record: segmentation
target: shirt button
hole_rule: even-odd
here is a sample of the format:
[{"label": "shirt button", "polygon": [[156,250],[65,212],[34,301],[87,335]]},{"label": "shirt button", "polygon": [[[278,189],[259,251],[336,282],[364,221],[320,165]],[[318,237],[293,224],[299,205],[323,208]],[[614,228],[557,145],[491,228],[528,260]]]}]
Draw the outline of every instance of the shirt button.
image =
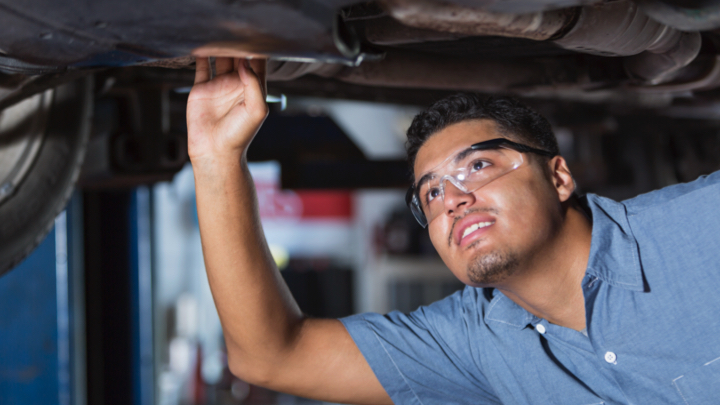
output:
[{"label": "shirt button", "polygon": [[605,355],[604,357],[607,363],[616,363],[617,357],[615,353],[608,351]]},{"label": "shirt button", "polygon": [[546,332],[546,328],[541,324],[538,324],[536,327],[537,331],[541,334],[544,334]]}]

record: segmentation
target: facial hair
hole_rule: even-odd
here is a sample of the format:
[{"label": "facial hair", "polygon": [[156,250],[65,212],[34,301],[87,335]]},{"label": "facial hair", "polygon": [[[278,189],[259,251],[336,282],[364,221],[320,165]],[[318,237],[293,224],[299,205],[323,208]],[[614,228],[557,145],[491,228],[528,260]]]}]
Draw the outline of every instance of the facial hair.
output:
[{"label": "facial hair", "polygon": [[496,285],[509,277],[517,270],[519,262],[517,255],[513,252],[504,252],[497,250],[484,254],[480,255],[473,260],[469,265],[467,269],[467,274],[470,281],[479,285]]}]

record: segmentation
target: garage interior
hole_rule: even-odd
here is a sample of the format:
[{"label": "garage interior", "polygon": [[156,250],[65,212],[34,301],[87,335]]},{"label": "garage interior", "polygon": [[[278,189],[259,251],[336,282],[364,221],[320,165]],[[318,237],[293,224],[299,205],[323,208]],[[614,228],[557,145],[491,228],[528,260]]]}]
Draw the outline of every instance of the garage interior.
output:
[{"label": "garage interior", "polygon": [[[4,403],[117,404],[307,404],[316,403],[250,386],[229,374],[223,352],[222,333],[204,272],[194,201],[192,167],[183,161],[178,170],[130,169],[123,173],[97,175],[99,163],[88,158],[78,187],[65,211],[55,221],[54,229],[30,257],[0,280],[0,309],[2,373],[0,388]],[[340,317],[359,312],[408,311],[446,296],[462,286],[438,259],[425,230],[418,226],[404,204],[404,188],[408,173],[403,157],[402,131],[420,106],[288,96],[281,93],[284,105],[276,104],[250,151],[265,232],[278,265],[303,311],[318,317]],[[599,114],[593,124],[554,123],[557,137],[582,190],[618,198],[629,197],[672,182],[685,181],[718,168],[720,133],[715,129],[687,133],[694,121],[672,120],[650,123],[637,118],[628,122]],[[104,115],[116,110],[98,101],[94,142],[125,132],[107,124],[118,121]],[[177,102],[175,113],[182,116],[183,87],[171,92]],[[373,151],[362,145],[375,145],[374,136],[387,144]],[[655,126],[664,126],[661,137],[652,132]],[[161,148],[142,147],[150,155]]]},{"label": "garage interior", "polygon": [[[13,331],[2,338],[3,377],[0,390],[6,403],[170,404],[211,403],[314,403],[251,386],[231,376],[225,362],[222,333],[204,271],[195,207],[192,168],[186,161],[171,170],[115,166],[91,158],[85,161],[79,185],[65,211],[56,219],[54,229],[29,258],[1,279],[3,330]],[[251,168],[256,183],[265,232],[279,267],[304,312],[315,317],[342,317],[361,311],[408,310],[439,299],[462,286],[440,262],[428,239],[405,206],[403,185],[408,179],[401,132],[419,107],[289,96],[280,95],[285,104],[276,103],[254,146]],[[100,98],[96,105],[91,150],[110,137],[126,152],[125,129],[114,127],[117,104]],[[185,88],[180,86],[173,91],[178,117],[184,118]],[[151,147],[136,148],[151,162],[162,161]],[[98,174],[98,167],[111,167],[116,172]],[[182,134],[183,121],[171,120]],[[337,178],[328,177],[332,173],[343,173]],[[363,144],[375,149],[361,150]],[[289,182],[294,188],[281,187]]]},{"label": "garage interior", "polygon": [[[435,100],[459,91],[515,95],[549,118],[580,190],[620,200],[672,184],[688,181],[720,169],[720,32],[717,27],[682,34],[666,40],[680,50],[664,65],[646,52],[612,54],[603,44],[574,42],[567,34],[569,17],[554,31],[541,39],[478,30],[478,20],[452,22],[452,30],[426,18],[441,12],[408,15],[406,0],[342,4],[342,31],[334,27],[335,40],[317,46],[333,47],[332,56],[311,48],[307,61],[297,56],[271,59],[269,77],[270,114],[249,150],[264,230],[277,265],[304,313],[318,317],[339,317],[362,312],[409,311],[449,295],[463,286],[446,268],[403,201],[410,178],[404,152],[404,133],[415,114]],[[74,83],[84,80],[92,91],[92,118],[85,156],[75,190],[53,227],[34,252],[0,279],[0,404],[122,405],[314,404],[318,402],[269,391],[238,380],[228,370],[221,329],[205,275],[196,214],[192,168],[187,159],[185,105],[193,79],[192,58],[147,56],[114,64],[131,53],[125,48],[100,62],[83,62],[93,70],[91,76],[73,77]],[[19,69],[35,69],[45,61],[32,54]],[[9,76],[7,61],[0,60],[0,75]],[[592,1],[565,2],[578,8]]]}]

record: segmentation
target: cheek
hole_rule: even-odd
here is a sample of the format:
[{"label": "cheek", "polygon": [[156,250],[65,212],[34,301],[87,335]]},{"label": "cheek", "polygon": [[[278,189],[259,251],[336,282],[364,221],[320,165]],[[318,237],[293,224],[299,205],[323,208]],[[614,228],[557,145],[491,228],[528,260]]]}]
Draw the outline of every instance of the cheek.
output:
[{"label": "cheek", "polygon": [[448,229],[440,224],[436,223],[442,219],[438,218],[432,223],[428,225],[428,230],[431,241],[433,245],[440,255],[444,257],[444,252],[448,251],[447,241]]},{"label": "cheek", "polygon": [[548,237],[553,232],[555,219],[559,205],[556,195],[549,191],[547,185],[543,183],[529,181],[511,188],[509,193],[505,194],[503,199],[499,204],[505,213],[514,237],[522,239],[528,238],[533,239]]},{"label": "cheek", "polygon": [[432,243],[444,263],[455,273],[454,259],[457,259],[452,253],[452,247],[448,245],[448,235],[451,229],[447,226],[442,225],[429,224],[429,235]]}]

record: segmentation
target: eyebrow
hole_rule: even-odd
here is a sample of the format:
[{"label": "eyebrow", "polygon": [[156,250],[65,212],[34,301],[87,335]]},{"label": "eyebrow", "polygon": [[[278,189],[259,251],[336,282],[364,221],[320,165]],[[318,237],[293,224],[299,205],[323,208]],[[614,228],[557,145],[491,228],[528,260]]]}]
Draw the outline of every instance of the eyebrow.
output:
[{"label": "eyebrow", "polygon": [[420,180],[418,181],[416,187],[415,185],[416,190],[420,191],[418,190],[421,188],[423,184],[428,182],[435,176],[435,172],[429,172],[422,176]]},{"label": "eyebrow", "polygon": [[[474,152],[478,150],[479,149],[471,147],[468,148],[458,153],[455,158],[454,161],[456,163],[462,160],[469,155]],[[493,148],[491,149],[496,149],[494,148]]]},{"label": "eyebrow", "polygon": [[[466,157],[470,154],[477,150],[471,146],[460,152],[454,157],[454,162],[458,162]],[[415,187],[419,190],[423,184],[429,181],[431,178],[437,174],[434,172],[428,172],[420,178]]]}]

